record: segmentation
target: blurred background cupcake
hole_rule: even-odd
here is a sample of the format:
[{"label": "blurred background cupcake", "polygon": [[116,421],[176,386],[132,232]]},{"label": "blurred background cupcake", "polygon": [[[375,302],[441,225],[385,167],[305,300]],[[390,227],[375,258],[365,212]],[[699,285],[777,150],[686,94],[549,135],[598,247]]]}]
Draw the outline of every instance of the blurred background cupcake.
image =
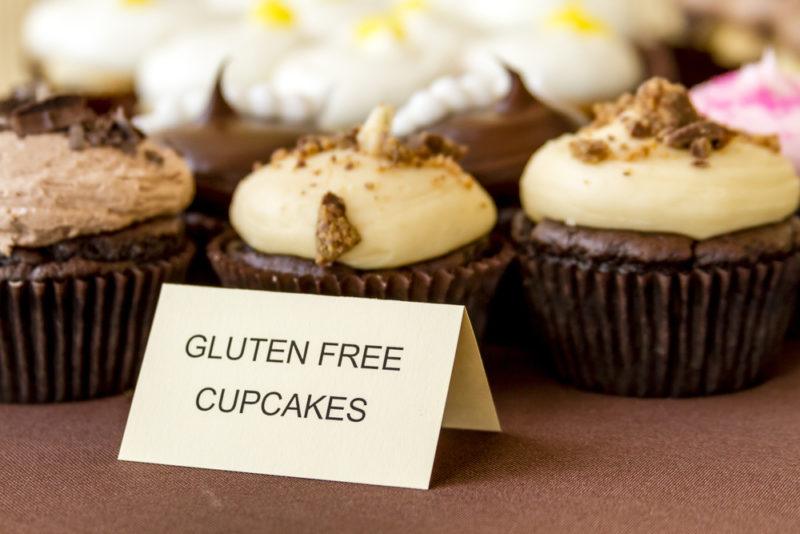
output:
[{"label": "blurred background cupcake", "polygon": [[192,26],[200,20],[198,12],[192,8],[193,2],[182,0],[45,0],[33,3],[25,19],[23,30],[24,49],[32,72],[57,91],[77,93],[92,98],[97,105],[108,107],[122,103],[131,111],[135,105],[134,76],[137,65],[146,53],[170,35]]},{"label": "blurred background cupcake", "polygon": [[800,46],[796,38],[798,25],[800,21],[800,8],[794,0],[676,0],[686,12],[689,22],[689,27],[684,46],[679,50],[678,58],[683,83],[691,86],[723,72],[757,60],[769,46],[776,49],[781,62],[797,68]]}]

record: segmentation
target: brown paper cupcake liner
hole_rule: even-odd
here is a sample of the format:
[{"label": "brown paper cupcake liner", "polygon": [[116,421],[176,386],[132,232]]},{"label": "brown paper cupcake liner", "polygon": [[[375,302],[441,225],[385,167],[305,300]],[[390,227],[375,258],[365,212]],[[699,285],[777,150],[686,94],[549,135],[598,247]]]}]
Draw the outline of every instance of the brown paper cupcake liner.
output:
[{"label": "brown paper cupcake liner", "polygon": [[494,253],[456,269],[441,269],[431,272],[409,269],[403,269],[387,272],[374,272],[347,274],[329,274],[321,276],[303,275],[260,269],[232,258],[225,252],[227,243],[238,238],[233,231],[228,231],[211,242],[208,248],[208,255],[214,268],[225,287],[335,296],[344,296],[465,305],[477,337],[480,337],[486,324],[489,304],[499,280],[514,255],[512,247],[505,241],[493,239]]},{"label": "brown paper cupcake liner", "polygon": [[35,403],[81,400],[120,393],[134,386],[161,286],[165,282],[181,282],[196,248],[189,242],[183,251],[167,259],[143,264],[115,272],[69,278],[22,281],[0,280],[0,402]]},{"label": "brown paper cupcake liner", "polygon": [[646,397],[673,397],[694,396],[736,391],[754,384],[764,378],[781,343],[793,312],[794,296],[800,276],[800,253],[783,259],[742,266],[724,266],[673,273],[656,271],[647,273],[617,272],[579,266],[565,259],[548,257],[522,257],[526,290],[538,323],[549,345],[554,369],[564,381],[584,389],[613,394]]}]

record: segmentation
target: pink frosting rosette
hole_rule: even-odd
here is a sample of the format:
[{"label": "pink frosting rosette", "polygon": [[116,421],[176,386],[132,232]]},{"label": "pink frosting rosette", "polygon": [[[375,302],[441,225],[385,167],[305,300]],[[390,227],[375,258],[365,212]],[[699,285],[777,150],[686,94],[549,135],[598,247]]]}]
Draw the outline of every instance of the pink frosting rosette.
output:
[{"label": "pink frosting rosette", "polygon": [[692,89],[691,97],[696,108],[711,119],[736,129],[759,135],[777,135],[780,139],[784,154],[790,158],[800,174],[800,76],[783,70],[772,51],[768,51],[760,62],[748,65],[736,71],[719,76]]}]

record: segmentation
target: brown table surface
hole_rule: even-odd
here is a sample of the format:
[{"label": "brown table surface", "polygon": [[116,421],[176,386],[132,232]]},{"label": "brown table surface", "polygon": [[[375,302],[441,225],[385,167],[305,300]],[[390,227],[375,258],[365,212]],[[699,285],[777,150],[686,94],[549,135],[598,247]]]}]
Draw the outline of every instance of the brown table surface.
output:
[{"label": "brown table surface", "polygon": [[800,532],[800,343],[785,347],[781,374],[763,385],[734,395],[688,400],[637,400],[588,394],[559,385],[534,367],[531,356],[515,350],[488,350],[486,356],[489,374],[505,433],[499,435],[447,430],[442,432],[430,492],[123,462],[116,460],[131,397],[125,396],[74,404],[43,406],[0,406],[0,533],[83,532],[306,532],[325,530],[365,532],[531,532],[592,531],[619,532]]}]

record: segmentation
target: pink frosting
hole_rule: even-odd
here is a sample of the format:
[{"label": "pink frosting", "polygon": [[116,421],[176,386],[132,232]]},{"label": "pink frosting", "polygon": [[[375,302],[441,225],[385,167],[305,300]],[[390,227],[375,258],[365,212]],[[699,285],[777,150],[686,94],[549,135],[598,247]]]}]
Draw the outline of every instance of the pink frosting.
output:
[{"label": "pink frosting", "polygon": [[784,154],[792,160],[796,168],[800,174],[800,76],[790,74],[780,68],[773,52],[769,51],[760,62],[746,66],[739,70],[715,78],[696,87],[691,90],[691,98],[699,111],[713,120],[733,128],[754,134],[779,136]]}]

